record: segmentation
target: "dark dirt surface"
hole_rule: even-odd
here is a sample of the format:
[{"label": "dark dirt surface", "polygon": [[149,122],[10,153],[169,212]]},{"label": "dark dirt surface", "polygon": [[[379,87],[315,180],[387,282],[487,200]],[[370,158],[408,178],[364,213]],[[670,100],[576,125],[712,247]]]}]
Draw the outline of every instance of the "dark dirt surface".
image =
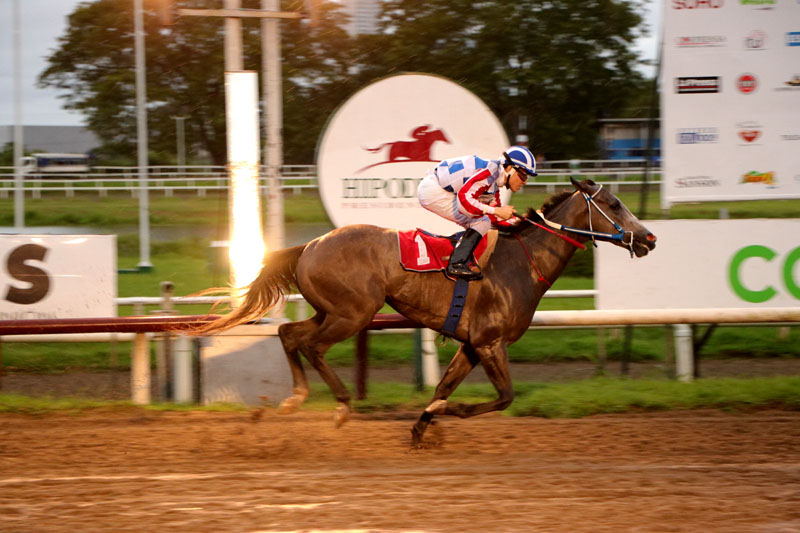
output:
[{"label": "dark dirt surface", "polygon": [[[75,396],[114,400],[130,400],[130,377],[128,371],[113,372],[71,372],[63,374],[37,374],[13,372],[4,374],[0,381],[0,392],[22,394],[32,396]],[[734,359],[718,360],[708,359],[701,362],[700,369],[703,377],[746,377],[800,375],[800,359]],[[512,378],[516,381],[538,381],[542,382],[569,381],[592,378],[596,372],[596,365],[588,362],[546,364],[512,364]],[[371,382],[390,382],[413,383],[414,371],[411,366],[387,368],[369,368],[367,379]],[[629,375],[633,378],[665,378],[666,372],[664,363],[631,363]],[[482,368],[478,367],[466,378],[465,383],[488,382]],[[352,368],[341,368],[336,371],[346,381],[355,381]],[[607,364],[606,375],[620,376],[620,364],[615,362]],[[313,369],[308,369],[308,377],[313,383],[322,381]]]},{"label": "dark dirt surface", "polygon": [[487,415],[465,420],[441,418],[429,429],[423,449],[409,449],[411,419],[356,416],[341,429],[334,429],[330,413],[303,412],[281,417],[271,410],[233,413],[147,411],[133,408],[38,415],[0,414],[0,532],[275,532],[279,531],[360,532],[800,532],[800,413],[767,411],[737,415],[703,411],[593,417],[576,420],[548,420]]}]

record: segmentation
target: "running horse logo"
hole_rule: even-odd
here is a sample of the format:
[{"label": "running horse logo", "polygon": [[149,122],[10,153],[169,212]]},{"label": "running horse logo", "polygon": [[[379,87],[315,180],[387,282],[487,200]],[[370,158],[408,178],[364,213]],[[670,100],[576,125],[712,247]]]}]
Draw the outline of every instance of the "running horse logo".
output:
[{"label": "running horse logo", "polygon": [[429,130],[430,125],[423,125],[414,129],[410,134],[414,141],[397,141],[384,143],[375,148],[365,148],[368,152],[377,153],[387,146],[389,147],[387,160],[369,165],[359,170],[359,172],[377,166],[390,163],[401,162],[434,162],[438,161],[431,158],[431,146],[438,141],[442,141],[446,143],[451,143],[442,129]]}]

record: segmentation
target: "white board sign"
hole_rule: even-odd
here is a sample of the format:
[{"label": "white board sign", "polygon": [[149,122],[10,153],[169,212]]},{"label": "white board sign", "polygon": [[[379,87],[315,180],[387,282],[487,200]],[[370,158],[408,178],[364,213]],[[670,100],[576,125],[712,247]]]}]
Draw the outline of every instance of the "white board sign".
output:
[{"label": "white board sign", "polygon": [[489,159],[497,159],[509,145],[504,129],[489,108],[472,93],[453,82],[438,76],[418,74],[405,74],[379,80],[358,92],[338,109],[326,127],[318,147],[317,158],[319,191],[330,220],[338,227],[349,224],[366,223],[390,228],[411,229],[418,227],[441,233],[459,231],[459,226],[421,208],[417,199],[417,187],[427,171],[442,159],[473,154]]},{"label": "white board sign", "polygon": [[116,316],[116,235],[0,235],[0,320],[103,317]]},{"label": "white board sign", "polygon": [[664,32],[662,74],[662,203],[664,208],[675,202],[793,198],[800,198],[800,3],[796,0],[665,0],[664,5]]},{"label": "white board sign", "polygon": [[620,309],[732,308],[755,307],[800,307],[800,219],[749,219],[745,220],[691,220],[647,221],[646,225],[658,238],[656,249],[643,258],[631,259],[626,250],[601,242],[595,253],[595,286],[598,291],[596,307],[603,310]]}]

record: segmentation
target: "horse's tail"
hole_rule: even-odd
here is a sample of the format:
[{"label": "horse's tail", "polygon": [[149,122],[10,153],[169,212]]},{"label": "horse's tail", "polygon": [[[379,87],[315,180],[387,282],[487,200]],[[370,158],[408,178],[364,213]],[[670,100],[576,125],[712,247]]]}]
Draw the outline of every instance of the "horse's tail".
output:
[{"label": "horse's tail", "polygon": [[[285,249],[268,254],[265,259],[264,264],[256,279],[247,286],[243,302],[230,313],[197,328],[192,333],[202,335],[219,332],[246,322],[259,319],[279,302],[296,283],[295,273],[299,259],[305,248],[306,244]],[[212,288],[198,293],[203,295],[214,294],[230,294],[230,288]]]},{"label": "horse's tail", "polygon": [[375,148],[363,148],[366,150],[373,153],[379,151],[391,143],[384,143],[379,146]]}]

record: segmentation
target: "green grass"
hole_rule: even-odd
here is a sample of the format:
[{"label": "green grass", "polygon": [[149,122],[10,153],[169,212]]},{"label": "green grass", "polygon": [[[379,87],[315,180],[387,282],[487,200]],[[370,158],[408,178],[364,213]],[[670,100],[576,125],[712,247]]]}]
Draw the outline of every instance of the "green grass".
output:
[{"label": "green grass", "polygon": [[[139,200],[128,193],[114,192],[103,198],[95,193],[81,193],[71,197],[55,193],[43,193],[40,199],[25,198],[25,220],[27,226],[91,226],[95,227],[134,226],[138,225]],[[226,193],[210,193],[205,197],[181,193],[172,197],[151,193],[148,198],[151,226],[208,226],[226,234],[228,225],[228,202]],[[287,195],[283,206],[286,224],[305,223],[330,223],[317,193],[310,192],[296,195]],[[13,226],[14,203],[13,194],[0,200],[0,226]]]},{"label": "green grass", "polygon": [[[793,410],[800,410],[800,377],[746,379],[701,379],[688,384],[671,381],[597,378],[570,383],[547,384],[528,382],[515,384],[515,401],[505,413],[512,416],[532,416],[548,418],[578,418],[592,415],[650,411],[701,409],[720,409],[728,411],[744,411],[767,408]],[[354,402],[355,409],[361,413],[376,412],[419,411],[430,401],[431,391],[416,391],[411,385],[392,383],[381,384],[369,387],[367,399]],[[104,402],[70,398],[63,399],[35,398],[13,395],[0,395],[0,412],[40,414],[52,411],[74,412],[88,409],[131,408],[129,402]],[[494,399],[497,395],[489,384],[465,384],[458,388],[450,400],[459,402],[476,403]],[[320,411],[335,409],[336,402],[324,384],[313,384],[311,394],[303,409]],[[223,404],[208,406],[203,408],[170,404],[158,404],[146,408],[160,410],[245,410],[242,406]]]},{"label": "green grass", "polygon": [[510,414],[516,416],[537,416],[549,418],[574,418],[598,414],[621,413],[635,411],[654,411],[707,408],[733,410],[773,407],[795,410],[800,410],[800,378],[796,377],[773,378],[733,379],[729,378],[701,379],[688,384],[673,381],[627,380],[600,378],[573,383],[539,387],[525,392],[511,405]]},{"label": "green grass", "polygon": [[[720,409],[732,411],[765,408],[800,410],[800,376],[769,378],[738,379],[726,378],[700,379],[689,384],[665,380],[596,378],[568,383],[547,383],[525,382],[515,383],[515,400],[505,413],[512,416],[532,416],[548,418],[575,418],[599,414],[654,411],[700,409]],[[353,402],[359,412],[397,410],[419,411],[429,403],[432,391],[415,391],[412,385],[382,383],[369,387],[367,399]],[[449,400],[470,403],[484,402],[496,398],[496,393],[490,384],[462,384]],[[306,408],[316,410],[332,410],[337,403],[323,384],[314,384]]]}]

